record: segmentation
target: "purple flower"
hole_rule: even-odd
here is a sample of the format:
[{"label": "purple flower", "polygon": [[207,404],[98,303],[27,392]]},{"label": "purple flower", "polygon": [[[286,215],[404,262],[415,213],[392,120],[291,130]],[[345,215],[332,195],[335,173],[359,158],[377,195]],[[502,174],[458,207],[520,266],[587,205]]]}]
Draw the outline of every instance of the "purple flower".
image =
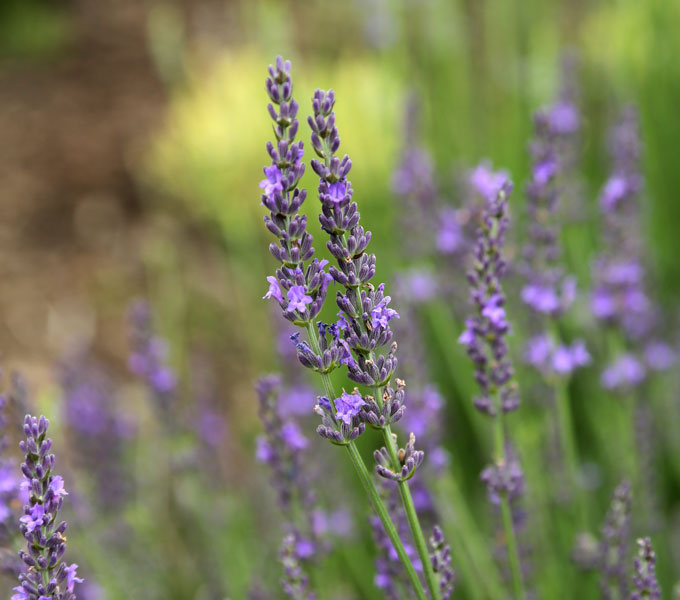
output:
[{"label": "purple flower", "polygon": [[336,414],[336,418],[348,425],[352,425],[352,418],[358,416],[361,409],[366,403],[360,394],[357,392],[350,394],[343,392],[341,396],[335,400]]},{"label": "purple flower", "polygon": [[676,363],[677,359],[676,354],[670,346],[664,342],[653,340],[646,346],[644,351],[645,361],[649,368],[660,371],[669,369]]},{"label": "purple flower", "polygon": [[296,423],[292,422],[286,422],[281,429],[281,438],[287,446],[293,450],[304,450],[308,445],[308,441],[302,434]]},{"label": "purple flower", "polygon": [[619,174],[615,174],[608,179],[604,187],[600,197],[600,205],[603,211],[610,212],[616,209],[620,201],[626,196],[628,188],[625,178]]},{"label": "purple flower", "polygon": [[551,130],[557,135],[564,135],[576,133],[580,127],[580,115],[576,106],[572,103],[566,100],[562,100],[555,103],[549,112],[548,116]]},{"label": "purple flower", "polygon": [[265,436],[258,436],[256,440],[256,452],[255,454],[256,458],[259,462],[266,463],[270,462],[275,455],[275,454],[271,446],[267,440]]},{"label": "purple flower", "polygon": [[[21,469],[31,491],[28,503],[24,507],[24,516],[20,518],[20,530],[26,540],[28,552],[20,551],[19,556],[29,569],[19,575],[19,587],[13,588],[17,593],[13,598],[31,600],[50,600],[75,598],[74,592],[75,584],[84,581],[76,576],[76,565],[64,568],[62,561],[66,539],[63,535],[67,527],[67,523],[58,521],[58,514],[66,494],[61,477],[53,474],[55,459],[54,455],[49,453],[52,443],[46,436],[49,424],[44,416],[38,418],[27,415],[24,421],[24,431],[26,439],[21,441],[20,447],[26,458]],[[47,588],[45,582],[51,582]]]},{"label": "purple flower", "polygon": [[[384,328],[388,327],[389,322],[395,318],[399,318],[399,314],[394,310],[387,307],[391,300],[390,296],[385,296],[382,301],[377,304],[371,311],[371,323],[374,328],[382,327]],[[384,284],[382,284],[384,288]]]},{"label": "purple flower", "polygon": [[283,188],[282,183],[282,173],[276,165],[272,165],[264,168],[265,179],[260,182],[259,187],[264,190],[265,196],[270,196],[275,193],[282,192]]},{"label": "purple flower", "polygon": [[538,312],[550,314],[554,312],[560,308],[560,301],[553,287],[533,284],[525,286],[522,290],[521,295],[522,300],[533,309]]},{"label": "purple flower", "polygon": [[269,283],[269,289],[263,298],[264,299],[274,298],[276,300],[281,303],[283,302],[283,298],[280,286],[277,279],[273,276],[269,276],[266,278]]},{"label": "purple flower", "polygon": [[306,295],[305,287],[300,285],[295,285],[290,288],[287,293],[287,297],[289,301],[289,308],[301,312],[305,311],[307,305],[311,304],[313,300],[310,296]]},{"label": "purple flower", "polygon": [[499,294],[493,294],[488,300],[481,312],[482,316],[487,318],[494,327],[499,330],[507,330],[508,326],[506,319],[506,314],[503,305],[505,301],[504,297]]},{"label": "purple flower", "polygon": [[641,362],[631,354],[624,354],[618,358],[603,371],[601,378],[602,385],[607,389],[626,388],[634,387],[643,381],[646,374],[645,369]]},{"label": "purple flower", "polygon": [[67,590],[70,594],[74,592],[75,583],[83,583],[83,579],[76,576],[78,565],[74,563],[66,568],[67,580]]},{"label": "purple flower", "polygon": [[43,505],[39,504],[35,504],[26,515],[20,518],[20,522],[24,524],[29,533],[42,526],[44,521],[45,511]]},{"label": "purple flower", "polygon": [[328,194],[332,202],[339,204],[345,200],[346,194],[346,183],[342,181],[337,182],[333,183],[328,186]]},{"label": "purple flower", "polygon": [[495,198],[508,181],[508,177],[505,171],[498,171],[494,172],[491,168],[490,162],[483,162],[470,172],[468,180],[474,190],[486,199]]},{"label": "purple flower", "polygon": [[466,242],[462,228],[458,220],[458,211],[448,207],[443,209],[440,214],[439,228],[437,234],[436,246],[439,251],[444,254],[453,254],[462,248]]}]

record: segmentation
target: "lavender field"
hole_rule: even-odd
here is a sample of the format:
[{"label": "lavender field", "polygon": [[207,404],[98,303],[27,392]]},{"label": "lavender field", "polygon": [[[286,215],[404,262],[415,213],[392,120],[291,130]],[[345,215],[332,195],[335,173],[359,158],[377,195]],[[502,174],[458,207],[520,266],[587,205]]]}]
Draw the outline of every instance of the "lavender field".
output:
[{"label": "lavender field", "polygon": [[372,0],[288,2],[281,0],[217,0],[98,3],[10,0],[0,8],[0,174],[0,251],[4,288],[0,308],[0,587],[10,600],[380,600],[680,599],[680,263],[678,259],[680,100],[680,5],[672,2],[547,2]]}]

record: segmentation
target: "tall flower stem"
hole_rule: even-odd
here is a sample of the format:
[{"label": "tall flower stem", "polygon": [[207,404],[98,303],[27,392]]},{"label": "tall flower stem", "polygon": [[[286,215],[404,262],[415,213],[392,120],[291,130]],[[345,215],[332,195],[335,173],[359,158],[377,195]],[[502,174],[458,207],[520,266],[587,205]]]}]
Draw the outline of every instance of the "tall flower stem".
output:
[{"label": "tall flower stem", "polygon": [[[415,508],[408,481],[398,481],[398,487],[399,493],[421,562],[432,600],[438,600],[441,596],[438,582],[433,570],[425,538]],[[398,472],[402,468],[395,445],[395,439],[392,433],[389,423],[382,429],[383,439],[393,464],[394,470]],[[374,391],[377,403],[382,406],[382,390],[375,386]]]},{"label": "tall flower stem", "polygon": [[[511,510],[507,491],[502,491],[499,495],[500,506],[502,521],[506,539],[508,558],[512,577],[513,593],[515,600],[525,600],[525,594],[524,585],[519,555],[517,539],[512,518]],[[495,450],[496,460],[498,464],[504,464],[506,460],[505,451],[506,443],[504,414],[501,410],[494,420],[495,430]],[[500,407],[500,399],[498,404]]]},{"label": "tall flower stem", "polygon": [[489,547],[483,537],[455,478],[450,473],[446,473],[435,482],[437,493],[437,508],[447,526],[451,527],[452,533],[446,536],[457,542],[451,546],[454,556],[454,562],[459,565],[461,577],[467,585],[467,590],[471,598],[478,600],[499,599],[504,597],[505,593],[498,568],[489,551]]},{"label": "tall flower stem", "polygon": [[[371,502],[373,508],[380,519],[388,536],[392,543],[412,585],[418,600],[427,600],[427,596],[411,560],[407,554],[397,531],[390,517],[386,507],[356,446],[355,442],[350,441],[346,446],[351,461]],[[307,324],[308,337],[312,348],[316,353],[321,353],[316,334],[316,325],[313,321]],[[337,397],[329,375],[322,372],[321,376],[324,390],[331,402]],[[426,555],[428,566],[429,564],[429,555]],[[432,596],[437,599],[440,596]]]},{"label": "tall flower stem", "polygon": [[579,473],[577,448],[574,437],[574,430],[568,388],[568,380],[561,380],[553,383],[557,422],[562,452],[576,506],[576,521],[581,531],[587,531],[587,508]]}]

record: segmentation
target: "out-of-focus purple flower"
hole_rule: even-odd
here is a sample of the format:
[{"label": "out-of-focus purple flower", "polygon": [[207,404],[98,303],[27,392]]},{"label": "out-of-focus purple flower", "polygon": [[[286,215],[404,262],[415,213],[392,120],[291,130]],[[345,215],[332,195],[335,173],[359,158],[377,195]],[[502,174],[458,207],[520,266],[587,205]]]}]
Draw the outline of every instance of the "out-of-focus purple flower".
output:
[{"label": "out-of-focus purple flower", "polygon": [[468,177],[469,182],[472,188],[485,199],[494,199],[508,182],[509,180],[508,174],[504,171],[493,171],[490,163],[485,161],[481,163],[474,169],[470,173]]},{"label": "out-of-focus purple flower", "polygon": [[628,389],[636,386],[645,380],[646,372],[644,366],[636,357],[629,353],[620,356],[612,363],[606,367],[601,376],[601,384],[607,389]]},{"label": "out-of-focus purple flower", "polygon": [[667,344],[657,340],[652,340],[644,349],[645,362],[648,367],[653,370],[661,371],[670,369],[677,361],[677,356],[673,349]]},{"label": "out-of-focus purple flower", "polygon": [[437,280],[431,272],[421,269],[414,268],[407,271],[396,276],[395,285],[397,292],[397,296],[399,300],[415,304],[427,302],[431,300],[436,296],[438,289]]},{"label": "out-of-focus purple flower", "polygon": [[525,351],[524,358],[527,363],[540,371],[545,377],[549,378],[555,375],[562,376],[570,374],[576,369],[590,364],[591,358],[583,340],[576,340],[570,345],[558,345],[553,338],[545,334],[540,334],[533,337],[528,341]]},{"label": "out-of-focus purple flower", "polygon": [[489,498],[493,504],[499,504],[501,495],[506,495],[511,501],[523,495],[525,484],[524,476],[520,465],[516,458],[512,457],[501,464],[488,465],[481,474],[481,478],[488,490]]},{"label": "out-of-focus purple flower", "polygon": [[128,361],[129,368],[137,376],[144,378],[156,397],[162,405],[166,404],[176,387],[176,376],[167,363],[167,346],[165,341],[154,334],[151,309],[143,299],[133,302],[129,311],[130,333],[132,348]]},{"label": "out-of-focus purple flower", "polygon": [[638,554],[634,559],[633,590],[630,596],[630,600],[660,600],[661,596],[661,589],[656,574],[656,556],[649,538],[642,538],[637,540],[638,548]]},{"label": "out-of-focus purple flower", "polygon": [[308,441],[302,434],[296,423],[292,422],[287,422],[282,426],[281,433],[282,439],[287,446],[293,450],[304,450],[308,445]]},{"label": "out-of-focus purple flower", "polygon": [[20,586],[13,588],[17,592],[12,598],[30,600],[75,600],[75,584],[84,581],[76,575],[77,564],[68,566],[62,561],[66,539],[64,535],[67,524],[56,520],[66,494],[61,477],[53,474],[55,456],[49,453],[52,443],[46,436],[49,424],[44,416],[38,418],[27,415],[24,422],[25,440],[19,444],[26,457],[21,469],[30,488],[29,502],[24,506],[24,515],[20,520],[20,529],[27,542],[27,552],[20,551],[19,556],[28,568],[19,577]]},{"label": "out-of-focus purple flower", "polygon": [[437,233],[436,245],[438,250],[443,254],[453,254],[459,251],[466,243],[464,232],[458,218],[458,211],[449,207],[445,207],[440,212],[439,226]]},{"label": "out-of-focus purple flower", "polygon": [[571,102],[563,99],[555,103],[551,108],[548,114],[548,118],[551,130],[558,135],[572,134],[577,132],[580,128],[581,120],[578,108]]}]

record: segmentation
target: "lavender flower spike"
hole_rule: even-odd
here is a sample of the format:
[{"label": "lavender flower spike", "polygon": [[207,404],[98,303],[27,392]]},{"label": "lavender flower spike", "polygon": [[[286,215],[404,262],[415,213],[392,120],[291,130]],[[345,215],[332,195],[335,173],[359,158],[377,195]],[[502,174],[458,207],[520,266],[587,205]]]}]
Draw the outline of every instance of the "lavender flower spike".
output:
[{"label": "lavender flower spike", "polygon": [[506,299],[501,286],[501,280],[506,270],[506,263],[501,253],[509,221],[507,210],[507,196],[511,190],[511,184],[506,181],[499,193],[487,196],[474,251],[474,266],[467,274],[471,289],[470,298],[476,312],[466,320],[466,328],[459,338],[459,342],[467,347],[467,352],[475,366],[475,377],[483,394],[474,401],[478,410],[493,417],[515,410],[519,404],[517,392],[512,381],[514,370],[508,355],[507,336],[511,329],[506,317],[505,308]]},{"label": "lavender flower spike", "polygon": [[[430,562],[426,543],[407,481],[423,461],[424,452],[415,450],[415,437],[411,436],[405,448],[399,450],[390,425],[403,415],[402,401],[389,385],[397,365],[396,353],[397,345],[393,343],[390,322],[400,315],[390,307],[391,297],[385,294],[385,284],[375,287],[371,281],[375,273],[376,256],[367,251],[372,235],[361,226],[357,203],[352,199],[353,191],[347,177],[353,165],[347,154],[341,159],[336,156],[340,146],[340,139],[335,122],[335,94],[333,90],[325,91],[317,89],[312,97],[313,115],[308,118],[313,149],[321,160],[311,160],[312,168],[320,178],[318,192],[321,204],[320,225],[329,236],[327,247],[338,264],[328,269],[335,282],[344,287],[344,292],[338,291],[336,298],[340,318],[331,334],[337,343],[350,350],[346,362],[350,380],[373,388],[373,396],[362,413],[369,424],[381,430],[385,446],[375,453],[377,473],[387,479],[396,481],[423,568],[425,578],[432,600],[440,600],[440,590]],[[387,354],[381,354],[380,349],[390,343]]]},{"label": "lavender flower spike", "polygon": [[15,593],[10,600],[75,600],[75,584],[84,581],[76,575],[77,564],[66,565],[62,559],[66,547],[64,533],[67,526],[66,522],[57,522],[58,513],[67,494],[61,476],[53,475],[55,456],[49,453],[52,443],[46,436],[49,424],[44,416],[38,418],[27,415],[24,422],[25,441],[20,442],[20,448],[25,454],[25,461],[21,467],[25,480],[23,484],[30,492],[29,502],[24,508],[24,515],[20,520],[20,529],[27,541],[27,552],[20,551],[19,555],[28,569],[19,576],[20,585],[14,588]]},{"label": "lavender flower spike", "polygon": [[[378,342],[383,345],[391,341],[387,323],[398,315],[388,306],[390,298],[384,295],[382,286],[365,292],[367,306],[340,306],[353,319],[357,319],[359,309],[375,335],[367,336],[343,316],[339,322],[331,325],[314,321],[323,305],[332,276],[324,270],[327,262],[313,259],[312,237],[306,230],[307,220],[299,211],[307,193],[297,187],[304,170],[301,160],[303,154],[302,144],[294,141],[298,126],[297,116],[298,106],[292,95],[290,63],[278,57],[275,66],[270,66],[266,86],[270,98],[269,113],[275,124],[276,145],[270,141],[266,147],[273,163],[265,169],[265,178],[260,185],[264,192],[261,197],[262,203],[269,211],[264,223],[279,243],[270,245],[270,252],[281,264],[274,277],[268,278],[269,289],[265,296],[276,300],[283,312],[284,317],[307,332],[307,341],[299,341],[299,334],[294,335],[299,363],[320,374],[326,395],[319,397],[315,410],[322,420],[318,433],[333,443],[345,447],[374,509],[378,515],[407,573],[418,600],[426,600],[426,593],[354,441],[366,429],[360,413],[366,402],[358,394],[347,394],[339,412],[335,403],[338,398],[328,373],[342,365],[347,365],[354,380],[365,385],[368,377],[386,386],[396,365],[393,355],[395,348],[386,356],[374,361],[370,357]],[[370,238],[357,226],[359,217],[355,204],[344,214],[348,220],[339,224],[346,229],[352,224],[351,253],[352,273],[343,273],[355,292],[360,280],[368,281],[374,273],[374,263],[363,252]],[[346,181],[341,181],[351,166],[348,158],[342,162],[328,157],[334,172],[329,171],[323,192],[325,200],[331,206],[346,207],[351,193]],[[334,115],[327,114],[328,119],[317,115],[317,130],[333,128]],[[327,151],[335,152],[340,144],[336,133]],[[353,357],[350,347],[361,344],[361,358]],[[319,107],[331,113],[333,101],[326,99]],[[313,143],[318,154],[320,137],[318,133]],[[430,590],[433,600],[439,598],[438,589]],[[340,335],[342,328],[349,330]]]},{"label": "lavender flower spike", "polygon": [[[278,57],[275,66],[270,66],[266,87],[271,102],[268,106],[269,113],[273,121],[276,143],[268,142],[267,149],[272,161],[271,165],[264,168],[265,179],[260,182],[262,204],[271,212],[264,218],[266,227],[278,239],[278,244],[270,244],[270,252],[281,264],[274,277],[268,277],[269,289],[264,298],[273,298],[279,303],[285,318],[299,326],[305,326],[318,315],[323,305],[331,278],[323,269],[327,261],[312,260],[314,253],[312,236],[306,231],[307,219],[299,211],[306,198],[306,190],[297,188],[305,169],[301,159],[304,153],[303,142],[294,142],[298,127],[297,113],[299,105],[292,95],[293,84],[290,74],[290,62]],[[310,363],[315,366],[323,359],[318,357]]]},{"label": "lavender flower spike", "polygon": [[612,502],[603,527],[600,551],[601,569],[601,578],[600,585],[602,596],[605,600],[611,600],[615,598],[626,598],[628,590],[628,566],[626,557],[628,550],[628,537],[630,533],[631,505],[631,487],[629,482],[625,481],[616,488]]},{"label": "lavender flower spike", "polygon": [[631,600],[659,600],[661,597],[661,590],[656,575],[656,557],[649,538],[637,539],[638,549],[638,554],[634,560],[634,567],[633,584],[635,588],[630,597]]},{"label": "lavender flower spike", "polygon": [[509,222],[507,197],[511,190],[511,183],[505,179],[499,187],[489,186],[485,199],[473,255],[474,261],[472,269],[467,273],[470,286],[470,299],[475,311],[466,321],[466,328],[459,338],[459,342],[466,346],[468,354],[475,367],[475,377],[483,394],[474,401],[477,409],[494,418],[495,462],[482,473],[491,498],[498,500],[507,544],[507,552],[512,578],[514,600],[521,600],[525,598],[523,577],[510,502],[522,492],[523,478],[520,464],[508,451],[511,447],[506,438],[505,416],[518,407],[519,401],[516,387],[512,379],[514,372],[506,339],[511,329],[505,313],[505,296],[500,282],[506,271],[506,263],[501,253]]}]

